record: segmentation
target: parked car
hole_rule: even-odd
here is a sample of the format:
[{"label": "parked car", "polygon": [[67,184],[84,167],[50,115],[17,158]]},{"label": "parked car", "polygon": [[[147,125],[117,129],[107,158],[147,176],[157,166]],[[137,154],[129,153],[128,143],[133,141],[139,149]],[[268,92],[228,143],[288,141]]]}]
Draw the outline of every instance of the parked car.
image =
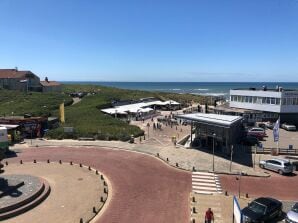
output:
[{"label": "parked car", "polygon": [[253,136],[249,136],[249,135],[241,139],[240,143],[244,145],[249,146],[259,145],[259,141],[258,138],[257,138]]},{"label": "parked car", "polygon": [[242,210],[243,216],[243,222],[247,223],[248,222],[252,222],[256,223],[267,222],[273,219],[282,215],[282,203],[279,201],[275,199],[266,197],[260,197],[262,198],[258,198],[253,201],[246,207]]},{"label": "parked car", "polygon": [[291,209],[287,214],[285,219],[286,223],[298,223],[298,202],[294,204]]},{"label": "parked car", "polygon": [[259,163],[260,168],[262,168],[278,172],[279,174],[292,173],[293,171],[293,166],[288,160],[282,159],[272,159],[268,160],[264,160]]},{"label": "parked car", "polygon": [[265,130],[262,128],[256,127],[252,127],[254,128],[250,128],[247,133],[247,136],[253,136],[259,139],[260,140],[262,140],[266,135]]},{"label": "parked car", "polygon": [[282,128],[288,131],[296,131],[296,126],[291,124],[285,123],[284,122],[281,126],[281,128]]},{"label": "parked car", "polygon": [[269,129],[273,129],[274,128],[274,124],[271,122],[266,122],[265,125],[265,127]]}]

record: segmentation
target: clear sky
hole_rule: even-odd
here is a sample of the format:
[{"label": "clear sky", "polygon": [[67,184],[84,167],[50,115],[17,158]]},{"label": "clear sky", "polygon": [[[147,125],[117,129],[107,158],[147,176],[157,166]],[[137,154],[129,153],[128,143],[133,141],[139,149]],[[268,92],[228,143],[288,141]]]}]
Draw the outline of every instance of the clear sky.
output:
[{"label": "clear sky", "polygon": [[13,0],[0,0],[0,68],[17,68],[31,71],[42,77],[48,76],[50,80],[99,81],[298,81],[298,0],[134,0]]}]

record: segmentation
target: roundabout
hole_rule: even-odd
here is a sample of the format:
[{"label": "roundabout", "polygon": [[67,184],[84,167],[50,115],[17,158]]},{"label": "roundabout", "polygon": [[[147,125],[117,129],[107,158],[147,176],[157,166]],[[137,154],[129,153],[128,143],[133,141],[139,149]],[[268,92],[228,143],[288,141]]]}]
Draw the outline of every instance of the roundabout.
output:
[{"label": "roundabout", "polygon": [[94,218],[99,213],[107,199],[108,188],[104,177],[97,171],[91,168],[81,165],[77,165],[73,163],[51,162],[22,162],[8,164],[5,168],[5,173],[1,177],[7,180],[7,188],[11,189],[0,198],[0,220],[6,219],[5,222],[16,222],[20,223],[31,222],[34,218],[34,222],[88,222]]},{"label": "roundabout", "polygon": [[[74,174],[76,179],[75,183],[64,186],[59,189],[52,188],[51,195],[41,204],[32,210],[9,220],[6,222],[27,222],[22,220],[28,215],[28,219],[35,219],[35,222],[79,222],[81,216],[77,216],[76,220],[67,220],[67,216],[76,215],[82,215],[85,209],[87,214],[92,211],[93,204],[89,204],[95,197],[99,203],[99,196],[86,197],[85,191],[91,191],[90,186],[102,185],[98,180],[88,184],[83,181],[80,181],[78,176],[72,171],[77,168],[82,169],[78,166],[70,166],[70,162],[89,166],[101,172],[108,179],[109,191],[108,201],[91,222],[101,223],[118,222],[124,223],[155,222],[173,222],[181,223],[189,221],[189,193],[191,190],[191,174],[186,171],[178,170],[153,157],[144,154],[113,149],[96,147],[51,147],[45,148],[39,147],[37,148],[25,148],[18,152],[16,157],[6,159],[3,163],[8,162],[5,171],[9,173],[9,168],[14,165],[21,166],[20,161],[25,163],[29,161],[32,168],[38,172],[34,174],[42,176],[44,172],[38,165],[43,162],[46,165],[51,165],[55,163],[58,167],[62,165],[72,169],[68,174],[60,172],[55,180],[45,177],[51,186],[63,181],[65,176]],[[75,204],[76,200],[80,200],[80,204],[75,206],[68,212],[64,212],[65,220],[48,221],[50,216],[58,209],[65,209],[68,205]],[[65,202],[60,196],[66,192],[71,192],[72,195],[69,202]],[[40,219],[34,218],[33,215],[34,210],[42,214]],[[53,203],[50,207],[45,207],[52,197]],[[60,191],[60,195],[53,197],[57,191]],[[78,195],[82,195],[83,199],[76,199]],[[60,159],[63,164],[58,164]],[[71,186],[77,185],[76,189]],[[31,161],[36,159],[37,163]],[[83,168],[88,172],[88,168]],[[47,164],[48,159],[51,163]]]}]

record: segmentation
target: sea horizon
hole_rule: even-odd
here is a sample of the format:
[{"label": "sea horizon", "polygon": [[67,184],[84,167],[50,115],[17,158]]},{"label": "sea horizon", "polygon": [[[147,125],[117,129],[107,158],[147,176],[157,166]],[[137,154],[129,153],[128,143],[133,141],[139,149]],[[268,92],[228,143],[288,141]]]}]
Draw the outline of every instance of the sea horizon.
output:
[{"label": "sea horizon", "polygon": [[264,85],[268,88],[276,88],[277,85],[286,89],[294,89],[298,90],[298,82],[156,82],[136,82],[126,81],[128,82],[120,81],[61,81],[61,83],[66,84],[78,84],[87,85],[89,84],[102,86],[113,87],[124,89],[134,90],[155,91],[175,93],[183,94],[186,93],[197,95],[212,96],[217,96],[228,97],[230,89],[241,88],[248,88],[252,87],[257,88],[262,88]]}]

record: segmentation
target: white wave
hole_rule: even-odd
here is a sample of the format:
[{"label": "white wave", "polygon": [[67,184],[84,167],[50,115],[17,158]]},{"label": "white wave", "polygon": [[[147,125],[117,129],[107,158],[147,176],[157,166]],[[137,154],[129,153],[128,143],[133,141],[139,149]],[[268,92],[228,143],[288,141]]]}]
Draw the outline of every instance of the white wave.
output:
[{"label": "white wave", "polygon": [[210,89],[199,88],[198,89],[194,89],[192,90],[204,91],[208,91]]},{"label": "white wave", "polygon": [[169,89],[175,91],[180,91],[182,89]]},{"label": "white wave", "polygon": [[196,95],[211,96],[225,96],[229,93],[190,93]]}]

